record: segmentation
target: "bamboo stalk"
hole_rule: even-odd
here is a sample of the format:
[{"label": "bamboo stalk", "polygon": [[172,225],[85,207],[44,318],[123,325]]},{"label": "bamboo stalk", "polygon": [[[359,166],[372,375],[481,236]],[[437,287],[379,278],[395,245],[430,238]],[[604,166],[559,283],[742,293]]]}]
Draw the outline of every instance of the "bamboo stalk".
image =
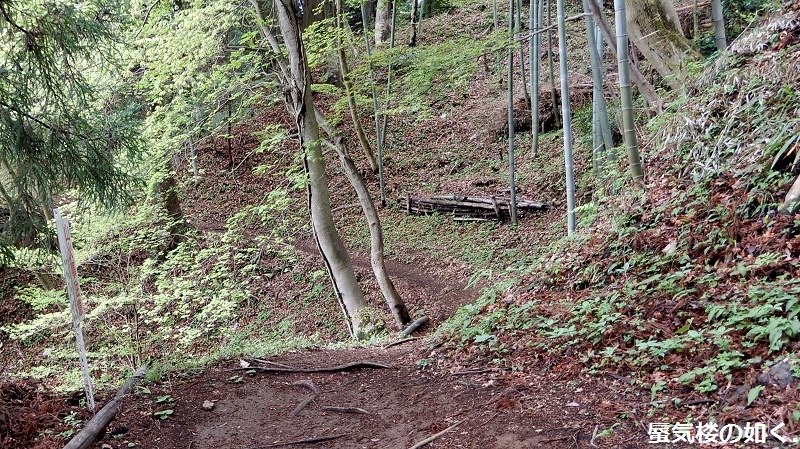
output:
[{"label": "bamboo stalk", "polygon": [[[529,64],[531,84],[531,98],[532,138],[531,150],[532,158],[535,158],[538,152],[539,138],[539,96],[541,48],[541,34],[536,34],[529,39]],[[542,4],[542,0],[530,0],[529,23],[529,31],[533,33],[538,33],[540,27],[541,15],[539,11]]]},{"label": "bamboo stalk", "polygon": [[[516,195],[515,174],[514,122],[513,119],[513,60],[514,53],[513,46],[509,46],[508,55],[508,128],[509,181],[511,200],[511,206],[510,208],[512,224],[517,225]],[[509,0],[509,14],[508,23],[509,35],[513,34],[514,22],[514,18],[515,0]]]},{"label": "bamboo stalk", "polygon": [[[629,62],[630,75],[633,79],[640,91],[651,105],[656,108],[656,112],[661,112],[663,101],[650,83],[646,80],[641,72]],[[596,0],[589,0],[589,6],[594,19],[595,23],[600,29],[604,37],[609,43],[609,48],[617,59],[616,49],[610,43],[615,41],[615,37],[606,21],[600,6]]]},{"label": "bamboo stalk", "polygon": [[564,141],[564,149],[566,180],[567,208],[567,224],[568,236],[575,232],[575,216],[574,212],[575,200],[575,192],[573,166],[572,141],[571,116],[570,108],[569,85],[567,62],[567,50],[564,0],[557,0],[557,17],[559,40],[559,61],[561,76],[561,98]]},{"label": "bamboo stalk", "polygon": [[[555,85],[554,72],[553,50],[552,27],[551,29],[552,20],[550,4],[550,0],[545,0],[545,13],[547,33],[548,47],[548,64],[550,80],[551,94],[552,104],[555,105],[557,94]],[[556,128],[561,127],[561,122],[558,109],[554,107],[553,112]]]},{"label": "bamboo stalk", "polygon": [[636,183],[644,187],[644,176],[637,141],[634,121],[630,77],[629,72],[628,49],[629,45],[627,32],[625,0],[615,0],[615,20],[617,36],[617,53],[623,124],[623,136],[633,178]]},{"label": "bamboo stalk", "polygon": [[595,37],[595,24],[589,12],[588,0],[583,0],[583,9],[586,14],[585,18],[588,44],[592,69],[594,98],[596,102],[597,127],[599,128],[597,134],[599,138],[594,148],[599,148],[602,143],[602,154],[610,153],[613,146],[613,139],[610,126],[606,101],[604,95],[602,73],[602,62],[597,47],[597,43]]},{"label": "bamboo stalk", "polygon": [[[386,101],[385,105],[381,130],[381,145],[385,147],[388,122],[388,111],[391,99],[393,67],[393,63],[391,60],[388,67],[387,82]],[[390,50],[394,48],[395,44],[396,14],[397,12],[397,2],[400,0],[392,0],[392,26],[390,34]],[[382,199],[382,206],[385,206],[385,199]]]},{"label": "bamboo stalk", "polygon": [[[528,90],[525,68],[524,48],[521,44],[519,47],[519,62],[523,94],[527,105],[531,105],[531,99]],[[516,0],[516,7],[515,24],[514,35],[515,41],[519,40],[521,29],[521,0]]]},{"label": "bamboo stalk", "polygon": [[[498,33],[499,27],[499,18],[497,0],[493,0],[493,9],[494,31]],[[499,83],[502,83],[502,75],[499,66],[502,59],[502,54],[499,49],[495,59],[495,71],[499,78]]]},{"label": "bamboo stalk", "polygon": [[712,16],[715,33],[715,40],[716,46],[719,51],[725,50],[727,46],[725,28],[722,5],[720,0],[711,0],[712,12]]}]

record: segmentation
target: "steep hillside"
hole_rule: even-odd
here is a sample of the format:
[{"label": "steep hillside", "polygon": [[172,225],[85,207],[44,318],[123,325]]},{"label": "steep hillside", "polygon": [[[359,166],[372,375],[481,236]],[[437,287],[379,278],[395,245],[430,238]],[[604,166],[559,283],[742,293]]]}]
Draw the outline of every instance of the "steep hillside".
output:
[{"label": "steep hillside", "polygon": [[674,422],[689,416],[697,420],[783,422],[793,432],[800,417],[797,386],[800,322],[800,215],[777,213],[787,191],[799,173],[800,102],[800,15],[795,4],[778,9],[731,45],[731,50],[698,68],[686,96],[669,105],[666,113],[650,120],[641,139],[647,159],[647,190],[642,193],[615,186],[595,193],[591,202],[580,208],[581,225],[577,236],[552,241],[540,254],[526,261],[512,288],[488,291],[477,305],[462,309],[444,328],[452,349],[448,354],[463,361],[493,359],[499,368],[515,371],[545,369],[571,377],[583,374],[604,376],[640,393],[646,406],[632,404],[607,411],[613,416]]}]

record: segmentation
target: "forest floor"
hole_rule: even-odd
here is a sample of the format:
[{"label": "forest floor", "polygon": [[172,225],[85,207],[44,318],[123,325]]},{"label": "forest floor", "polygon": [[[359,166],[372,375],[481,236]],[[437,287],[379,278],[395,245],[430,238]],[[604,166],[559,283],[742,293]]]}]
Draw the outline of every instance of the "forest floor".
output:
[{"label": "forest floor", "polygon": [[[623,393],[617,380],[579,378],[567,381],[550,372],[527,372],[522,376],[501,377],[490,369],[464,367],[459,372],[433,372],[418,363],[436,352],[436,344],[421,339],[388,348],[370,347],[333,350],[313,350],[291,353],[268,359],[271,363],[306,369],[328,368],[362,361],[382,364],[390,368],[364,368],[325,373],[248,372],[232,361],[209,369],[201,374],[150,387],[147,394],[141,392],[128,398],[110,431],[94,448],[114,448],[139,447],[153,449],[267,448],[286,443],[335,436],[330,440],[290,446],[302,448],[408,448],[450,427],[456,426],[426,446],[432,448],[540,448],[605,447],[634,448],[647,446],[648,434],[629,420],[620,422],[611,439],[598,435],[596,431],[614,424],[612,408],[641,402],[634,393]],[[315,400],[294,416],[293,411],[310,393],[296,383],[309,380],[320,390]],[[155,417],[167,410],[173,410],[168,418],[161,420]],[[351,413],[333,411],[325,407],[348,408]],[[207,400],[214,403],[213,410],[204,410],[203,405]],[[253,366],[278,367],[250,361]]]},{"label": "forest floor", "polygon": [[[466,288],[466,276],[456,267],[428,259],[428,264],[412,264],[389,259],[387,266],[396,285],[409,306],[425,310],[430,322],[415,339],[395,345],[353,347],[341,349],[308,349],[265,358],[229,360],[199,372],[170,373],[164,381],[139,387],[123,401],[122,409],[93,448],[202,449],[224,448],[251,449],[273,447],[319,448],[409,448],[455,425],[424,447],[437,448],[629,448],[647,447],[648,431],[634,420],[619,420],[618,411],[638,408],[649,396],[614,378],[574,377],[566,372],[525,370],[516,373],[493,367],[492,360],[477,360],[466,366],[450,358],[447,346],[431,331],[454,313],[458,307],[476,300],[478,288]],[[362,367],[345,368],[332,372],[263,372],[258,369],[291,368],[309,371],[354,365],[363,361],[388,368]],[[296,383],[309,381],[320,390],[315,399],[294,416],[293,411],[311,392]],[[368,256],[354,253],[353,262],[357,272],[366,275],[370,269]],[[294,246],[307,257],[318,257],[312,241],[300,241]],[[349,408],[349,412],[324,410],[328,407]],[[603,436],[602,429],[614,428],[613,435]],[[214,404],[211,410],[203,409],[208,400]]]}]

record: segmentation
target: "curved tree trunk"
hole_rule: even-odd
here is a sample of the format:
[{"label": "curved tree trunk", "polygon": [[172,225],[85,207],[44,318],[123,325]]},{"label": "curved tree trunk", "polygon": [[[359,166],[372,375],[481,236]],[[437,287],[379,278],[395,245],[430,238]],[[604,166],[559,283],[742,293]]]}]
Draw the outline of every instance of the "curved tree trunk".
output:
[{"label": "curved tree trunk", "polygon": [[348,326],[352,336],[358,336],[361,327],[359,311],[367,306],[355,276],[350,258],[335,226],[330,208],[330,202],[324,158],[321,151],[319,127],[314,111],[315,107],[311,99],[310,78],[298,24],[297,15],[291,0],[275,0],[275,10],[288,55],[291,76],[290,83],[286,88],[287,102],[291,102],[290,110],[294,111],[304,153],[304,165],[309,178],[308,191],[312,225],[317,243],[329,274],[337,297],[348,321]]},{"label": "curved tree trunk", "polygon": [[368,190],[366,183],[349,155],[341,137],[337,136],[335,130],[329,126],[319,110],[315,109],[318,121],[334,141],[331,146],[338,154],[344,172],[357,194],[369,227],[371,244],[371,263],[373,271],[382,294],[399,328],[409,323],[411,319],[409,312],[389,276],[385,265],[383,235],[379,217]]},{"label": "curved tree trunk", "polygon": [[628,34],[633,44],[637,47],[673,90],[681,92],[684,84],[683,79],[687,62],[699,59],[700,55],[692,44],[683,34],[677,14],[671,0],[626,0]]}]

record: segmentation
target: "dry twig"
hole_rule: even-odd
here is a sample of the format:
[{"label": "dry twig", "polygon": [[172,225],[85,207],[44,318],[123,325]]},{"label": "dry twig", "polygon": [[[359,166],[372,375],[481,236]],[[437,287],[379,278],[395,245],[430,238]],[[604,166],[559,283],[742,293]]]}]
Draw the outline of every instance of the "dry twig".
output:
[{"label": "dry twig", "polygon": [[408,449],[418,449],[432,442],[440,437],[449,431],[452,430],[464,422],[460,421],[455,424],[429,437],[428,438],[417,443]]},{"label": "dry twig", "polygon": [[340,413],[364,414],[370,414],[369,412],[363,409],[355,407],[342,407],[330,406],[326,406],[321,408],[322,410]]},{"label": "dry twig", "polygon": [[412,341],[420,339],[420,337],[408,337],[410,338],[405,338],[388,344],[383,347],[383,349],[387,349],[396,346]]},{"label": "dry twig", "polygon": [[250,447],[249,449],[260,449],[278,447],[293,445],[306,444],[322,442],[340,438],[349,434],[337,434],[337,435],[318,437],[300,440],[285,442],[275,443],[264,445]]}]

